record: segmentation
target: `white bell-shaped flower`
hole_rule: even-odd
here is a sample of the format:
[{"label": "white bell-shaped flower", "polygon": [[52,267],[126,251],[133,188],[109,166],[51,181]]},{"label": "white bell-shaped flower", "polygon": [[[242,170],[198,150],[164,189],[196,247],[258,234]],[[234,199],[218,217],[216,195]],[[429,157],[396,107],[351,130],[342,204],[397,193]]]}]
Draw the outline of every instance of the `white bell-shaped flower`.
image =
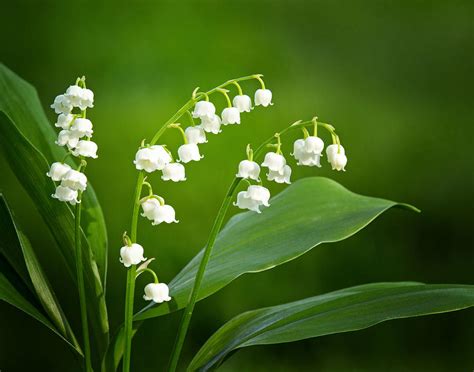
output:
[{"label": "white bell-shaped flower", "polygon": [[268,152],[265,156],[264,161],[262,164],[263,167],[268,167],[269,169],[270,170],[275,171],[279,171],[283,169],[283,168],[286,164],[286,160],[283,155],[275,153],[276,152]]},{"label": "white bell-shaped flower", "polygon": [[69,98],[65,95],[60,95],[56,96],[53,103],[50,107],[58,114],[64,113],[65,114],[69,114],[72,110],[73,106]]},{"label": "white bell-shaped flower", "polygon": [[291,184],[290,178],[291,176],[292,170],[290,166],[289,165],[285,165],[285,166],[282,170],[278,171],[272,171],[271,169],[267,175],[268,180],[270,181],[274,181],[277,183],[282,183]]},{"label": "white bell-shaped flower", "polygon": [[238,177],[246,179],[252,179],[259,182],[260,167],[256,162],[248,160],[243,160],[239,163],[238,172],[235,177]]},{"label": "white bell-shaped flower", "polygon": [[58,137],[58,138],[55,142],[56,144],[60,146],[64,146],[66,145],[71,149],[76,147],[80,139],[80,137],[79,133],[69,130],[64,129],[59,132]]},{"label": "white bell-shaped flower", "polygon": [[71,127],[70,129],[76,133],[81,137],[85,136],[90,138],[92,136],[93,132],[93,127],[92,123],[89,119],[83,118],[76,118],[73,122]]},{"label": "white bell-shaped flower", "polygon": [[162,172],[163,172],[162,176],[162,180],[166,181],[170,180],[174,182],[184,181],[186,180],[185,173],[185,168],[182,164],[178,163],[169,163],[163,168]]},{"label": "white bell-shaped flower", "polygon": [[195,118],[211,118],[215,115],[216,109],[213,103],[208,101],[200,101],[196,103],[193,113],[192,111],[192,116]]},{"label": "white bell-shaped flower", "polygon": [[67,187],[73,190],[78,190],[83,191],[86,189],[87,185],[87,179],[86,175],[79,171],[72,169],[71,169],[66,173],[65,173],[61,180],[61,186]]},{"label": "white bell-shaped flower", "polygon": [[233,98],[233,106],[239,110],[239,112],[250,112],[252,108],[251,98],[247,95],[238,95]]},{"label": "white bell-shaped flower", "polygon": [[169,290],[168,286],[164,283],[150,283],[145,286],[144,291],[145,292],[144,297],[143,295],[144,300],[148,301],[152,300],[156,303],[160,303],[164,302],[169,301],[172,299],[169,295]]},{"label": "white bell-shaped flower", "polygon": [[167,223],[175,223],[179,222],[175,218],[175,212],[174,208],[169,205],[163,205],[155,198],[148,198],[141,203],[143,211],[142,216],[143,216],[153,221],[152,224],[157,225],[164,222]]},{"label": "white bell-shaped flower", "polygon": [[258,89],[255,93],[254,101],[256,106],[261,105],[265,107],[272,105],[272,93],[270,90],[266,89]]},{"label": "white bell-shaped flower", "polygon": [[222,117],[222,123],[223,125],[234,124],[240,124],[240,110],[235,107],[228,107],[223,110],[221,115]]},{"label": "white bell-shaped flower", "polygon": [[60,185],[56,187],[55,193],[51,195],[54,198],[59,200],[60,201],[65,202],[69,202],[72,206],[80,202],[77,199],[78,195],[78,191],[69,188],[61,185]]},{"label": "white bell-shaped flower", "polygon": [[241,209],[248,209],[256,212],[261,213],[259,207],[263,205],[268,207],[269,203],[270,193],[268,189],[262,186],[256,185],[252,185],[248,187],[247,191],[239,192],[237,199],[237,201],[233,204]]},{"label": "white bell-shaped flower", "polygon": [[98,157],[97,154],[98,147],[96,143],[90,140],[80,140],[77,144],[72,153],[75,156],[81,156],[94,158],[94,159]]},{"label": "white bell-shaped flower", "polygon": [[207,141],[205,131],[202,126],[190,126],[186,128],[185,133],[188,143],[200,144],[208,142]]},{"label": "white bell-shaped flower", "polygon": [[94,93],[90,89],[84,88],[83,87],[81,95],[81,99],[79,102],[79,107],[81,110],[85,110],[87,108],[91,108],[93,107],[94,97]]},{"label": "white bell-shaped flower", "polygon": [[340,153],[345,155],[345,150],[343,146],[341,145],[336,144],[332,144],[328,146],[327,145],[326,152],[327,156],[327,160],[330,164],[335,154],[339,152]]},{"label": "white bell-shaped flower", "polygon": [[67,114],[61,113],[58,117],[55,126],[66,130],[69,129],[70,129],[71,124],[74,119],[74,115],[72,114]]},{"label": "white bell-shaped flower", "polygon": [[298,162],[297,165],[312,166],[316,166],[321,167],[320,162],[320,154],[316,154],[312,152],[308,152],[306,145],[306,140],[302,139],[299,139],[294,142],[293,155]]},{"label": "white bell-shaped flower", "polygon": [[67,88],[66,93],[67,98],[71,101],[71,104],[75,107],[79,107],[80,102],[82,99],[83,88],[78,86],[79,85],[72,85]]},{"label": "white bell-shaped flower", "polygon": [[322,139],[318,137],[314,136],[309,136],[304,140],[305,142],[305,146],[304,150],[309,153],[321,155],[322,152],[324,148],[324,143]]},{"label": "white bell-shaped flower", "polygon": [[171,155],[167,152],[163,146],[159,145],[155,145],[150,147],[139,149],[136,154],[134,162],[137,170],[144,170],[150,173],[157,170],[161,170],[168,164],[172,161]]},{"label": "white bell-shaped flower", "polygon": [[347,158],[345,154],[341,153],[335,153],[332,158],[330,162],[333,170],[342,171],[340,170],[345,171],[345,167],[347,164],[348,159]]},{"label": "white bell-shaped flower", "polygon": [[54,181],[60,181],[69,170],[71,170],[71,167],[67,164],[59,162],[56,162],[51,165],[50,170],[45,174],[49,177]]},{"label": "white bell-shaped flower", "polygon": [[201,122],[200,126],[202,127],[205,132],[216,134],[220,133],[220,128],[222,123],[220,118],[219,116],[214,114],[213,116],[209,117],[206,116],[201,118]]},{"label": "white bell-shaped flower", "polygon": [[130,246],[126,245],[120,249],[120,261],[125,267],[129,267],[132,265],[136,265],[143,261],[147,260],[144,256],[144,250],[141,245],[133,242]]},{"label": "white bell-shaped flower", "polygon": [[198,161],[202,158],[199,152],[199,148],[196,144],[188,143],[189,144],[184,144],[179,147],[178,150],[178,155],[181,162],[186,163],[187,163],[191,161]]}]

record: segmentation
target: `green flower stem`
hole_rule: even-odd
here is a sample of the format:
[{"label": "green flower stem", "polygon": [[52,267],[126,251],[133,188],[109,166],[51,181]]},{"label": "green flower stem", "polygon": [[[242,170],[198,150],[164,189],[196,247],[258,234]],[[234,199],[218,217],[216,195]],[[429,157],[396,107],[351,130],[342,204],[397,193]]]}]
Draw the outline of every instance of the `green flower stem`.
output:
[{"label": "green flower stem", "polygon": [[[134,295],[136,274],[136,266],[132,264],[127,273],[125,309],[124,332],[125,341],[123,363],[123,372],[130,372],[131,349],[133,314]],[[170,124],[176,123],[184,114],[194,106],[197,101],[212,94],[225,87],[236,82],[257,79],[259,75],[250,75],[230,80],[216,87],[205,93],[199,93],[189,100],[172,116],[162,126],[155,134],[150,142],[150,145],[155,145],[168,128]],[[137,235],[139,204],[145,172],[141,171],[137,179],[134,201],[130,234],[131,241],[136,243]]]},{"label": "green flower stem", "polygon": [[[79,296],[81,318],[85,360],[85,370],[88,372],[92,372],[91,354],[88,323],[87,308],[85,288],[83,262],[81,242],[81,217],[82,203],[77,203],[75,209],[75,244],[76,264],[77,280]],[[80,201],[81,193],[80,193],[79,198]]]},{"label": "green flower stem", "polygon": [[215,241],[224,220],[227,210],[231,203],[235,192],[241,180],[240,178],[235,178],[232,183],[220,208],[212,229],[202,258],[194,281],[194,285],[187,305],[182,318],[179,328],[178,333],[170,360],[168,372],[172,372],[176,371],[177,366],[186,335],[197,299],[199,290],[202,282],[207,264],[210,258]]},{"label": "green flower stem", "polygon": [[[203,278],[208,263],[218,234],[221,228],[229,206],[234,197],[235,192],[242,178],[235,178],[230,186],[223,202],[220,208],[209,236],[195,279],[188,303],[185,309],[179,328],[178,333],[170,359],[168,372],[175,372],[178,364],[181,352],[190,322]],[[298,122],[284,129],[278,134],[277,138],[283,135],[292,130],[299,129],[314,123],[313,120],[302,122]],[[268,145],[275,139],[275,134],[261,144],[255,152],[254,157],[261,155]],[[321,123],[316,124],[328,129],[333,127],[328,124]]]}]

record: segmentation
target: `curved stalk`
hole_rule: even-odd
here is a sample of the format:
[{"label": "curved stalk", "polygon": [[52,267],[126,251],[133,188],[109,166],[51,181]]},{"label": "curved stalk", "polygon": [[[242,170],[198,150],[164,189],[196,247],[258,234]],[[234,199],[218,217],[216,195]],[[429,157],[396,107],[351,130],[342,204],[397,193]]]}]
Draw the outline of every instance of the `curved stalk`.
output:
[{"label": "curved stalk", "polygon": [[[81,241],[81,209],[82,203],[76,203],[75,212],[75,244],[76,266],[77,281],[79,296],[81,319],[83,338],[85,362],[85,370],[88,372],[92,372],[91,354],[88,323],[87,308],[85,288],[83,268],[83,263]],[[80,201],[80,194],[79,199]]]},{"label": "curved stalk", "polygon": [[[170,359],[168,371],[175,372],[177,367],[184,342],[193,312],[198,296],[199,290],[204,276],[205,270],[210,258],[215,241],[223,223],[227,211],[234,196],[236,190],[242,179],[235,177],[230,187],[219,210],[208,239],[194,282],[188,303],[183,314],[176,339]],[[261,144],[253,154],[255,158],[262,154],[268,144],[272,143],[276,137],[280,145],[280,137],[290,131],[302,128],[314,123],[314,120],[297,122],[289,126],[278,133],[270,137]],[[334,131],[332,126],[328,124],[318,122],[317,125],[324,127],[332,134]]]}]

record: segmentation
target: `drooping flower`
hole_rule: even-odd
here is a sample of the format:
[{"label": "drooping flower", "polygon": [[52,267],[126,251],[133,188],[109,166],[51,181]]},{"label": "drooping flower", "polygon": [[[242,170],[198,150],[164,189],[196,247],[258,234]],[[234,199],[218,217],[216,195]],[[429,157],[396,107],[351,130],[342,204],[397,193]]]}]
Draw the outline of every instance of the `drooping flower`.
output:
[{"label": "drooping flower", "polygon": [[67,164],[59,162],[56,162],[51,165],[50,170],[45,174],[49,177],[54,181],[61,181],[61,180],[67,172],[71,170],[71,167]]},{"label": "drooping flower", "polygon": [[70,129],[71,124],[74,119],[75,116],[71,114],[67,114],[61,113],[58,117],[55,126],[66,130],[69,129]]},{"label": "drooping flower", "polygon": [[85,110],[87,108],[91,108],[93,107],[94,97],[94,93],[90,89],[84,88],[83,88],[81,96],[81,99],[79,103],[79,107],[81,110]]},{"label": "drooping flower", "polygon": [[151,197],[142,202],[141,204],[143,211],[142,216],[143,216],[153,221],[152,224],[157,225],[164,222],[167,223],[179,223],[175,218],[175,212],[174,208],[169,205],[164,204],[163,200],[163,205],[155,198]]},{"label": "drooping flower", "polygon": [[96,143],[90,140],[80,140],[77,144],[72,153],[75,156],[82,156],[86,157],[97,158],[97,153],[98,147]]},{"label": "drooping flower", "polygon": [[286,164],[286,160],[283,155],[275,153],[276,152],[268,152],[265,156],[264,161],[262,164],[263,167],[268,167],[269,169],[270,170],[275,171],[279,171],[283,169],[283,168]]},{"label": "drooping flower", "polygon": [[163,146],[155,145],[150,147],[139,149],[136,154],[134,162],[137,170],[144,170],[149,173],[153,172],[157,170],[161,170],[168,164],[172,161],[171,155],[167,152]]},{"label": "drooping flower", "polygon": [[132,265],[136,265],[143,261],[147,260],[144,256],[144,250],[141,245],[136,243],[132,243],[131,245],[127,245],[123,246],[120,250],[120,261],[125,267],[129,267]]},{"label": "drooping flower", "polygon": [[81,137],[85,136],[90,138],[92,136],[93,132],[93,127],[92,123],[89,119],[83,118],[76,118],[72,123],[71,127],[70,129],[76,133]]},{"label": "drooping flower", "polygon": [[259,182],[260,167],[256,162],[248,160],[243,160],[239,163],[238,172],[235,177],[238,177],[246,179],[252,179]]},{"label": "drooping flower", "polygon": [[72,85],[67,88],[66,92],[66,96],[74,107],[79,107],[79,104],[82,99],[82,94],[83,88],[77,85]]},{"label": "drooping flower", "polygon": [[261,105],[264,107],[266,107],[270,105],[272,105],[272,93],[270,90],[266,89],[258,89],[255,93],[254,101],[256,106]]},{"label": "drooping flower", "polygon": [[79,141],[80,137],[79,133],[70,130],[64,129],[59,132],[58,137],[55,143],[60,146],[64,146],[66,145],[71,149],[76,147]]},{"label": "drooping flower", "polygon": [[291,184],[290,178],[291,176],[292,170],[290,166],[289,165],[285,165],[282,170],[278,171],[275,171],[269,170],[269,173],[267,175],[268,180],[270,181],[274,181],[277,183],[282,183]]},{"label": "drooping flower", "polygon": [[252,108],[251,98],[247,95],[236,95],[233,99],[233,106],[239,110],[239,112],[250,112]]},{"label": "drooping flower", "polygon": [[202,158],[199,152],[199,149],[197,145],[192,143],[187,143],[189,144],[184,144],[179,147],[178,150],[178,155],[181,162],[186,163],[190,162],[191,161],[198,161]]},{"label": "drooping flower", "polygon": [[221,115],[222,117],[222,123],[223,125],[234,124],[240,124],[240,110],[235,107],[228,107],[223,110]]},{"label": "drooping flower", "polygon": [[166,181],[170,180],[174,182],[184,181],[186,180],[185,173],[185,168],[182,164],[178,163],[168,163],[163,169],[162,180]]},{"label": "drooping flower", "polygon": [[192,116],[195,118],[212,118],[215,114],[216,109],[213,103],[208,101],[200,101],[196,103],[193,113],[192,111]]},{"label": "drooping flower", "polygon": [[248,187],[247,191],[243,191],[239,192],[237,196],[237,201],[233,204],[241,209],[248,209],[256,212],[261,213],[259,207],[263,205],[268,207],[269,203],[270,193],[268,189],[262,186],[256,185],[252,185]]},{"label": "drooping flower", "polygon": [[143,295],[144,300],[148,301],[152,300],[156,303],[160,303],[170,301],[171,297],[169,295],[169,290],[168,286],[164,283],[150,283],[145,286],[144,290],[145,294]]},{"label": "drooping flower", "polygon": [[60,185],[56,187],[55,193],[51,195],[54,198],[59,200],[60,201],[64,202],[68,202],[72,205],[79,203],[78,198],[77,200],[78,195],[78,191],[77,190],[73,190],[68,187],[67,187]]},{"label": "drooping flower", "polygon": [[61,186],[66,187],[72,190],[78,190],[83,191],[86,189],[87,185],[87,179],[86,175],[79,171],[72,169],[70,169],[61,179]]},{"label": "drooping flower", "polygon": [[63,113],[64,114],[69,114],[72,110],[73,106],[69,98],[65,95],[61,94],[61,95],[56,96],[53,103],[50,107],[54,109],[55,113],[59,114]]},{"label": "drooping flower", "polygon": [[190,126],[186,128],[185,133],[188,143],[199,144],[206,143],[207,141],[205,131],[202,126]]},{"label": "drooping flower", "polygon": [[200,126],[204,129],[204,131],[209,133],[218,134],[220,131],[221,123],[222,125],[221,120],[219,116],[214,114],[210,117],[205,116],[201,118],[201,122]]},{"label": "drooping flower", "polygon": [[332,144],[328,146],[327,147],[326,149],[327,161],[330,163],[335,154],[339,152],[340,153],[345,154],[345,150],[343,146],[341,145],[336,144]]},{"label": "drooping flower", "polygon": [[342,170],[345,171],[345,166],[347,165],[347,161],[348,161],[347,157],[345,154],[345,150],[343,146],[339,144],[333,144],[329,146],[328,146],[326,150],[328,161],[331,165],[333,170],[337,170],[338,171]]},{"label": "drooping flower", "polygon": [[[303,139],[297,139],[294,143],[293,155],[298,162],[297,165],[312,166],[316,166],[321,167],[320,163],[320,159],[321,155],[317,153],[307,151],[306,141]],[[315,146],[311,147],[311,142],[309,148],[316,148]]]},{"label": "drooping flower", "polygon": [[305,141],[304,150],[308,153],[314,154],[321,155],[322,152],[324,148],[324,143],[322,139],[318,137],[314,136],[309,136],[303,141]]}]

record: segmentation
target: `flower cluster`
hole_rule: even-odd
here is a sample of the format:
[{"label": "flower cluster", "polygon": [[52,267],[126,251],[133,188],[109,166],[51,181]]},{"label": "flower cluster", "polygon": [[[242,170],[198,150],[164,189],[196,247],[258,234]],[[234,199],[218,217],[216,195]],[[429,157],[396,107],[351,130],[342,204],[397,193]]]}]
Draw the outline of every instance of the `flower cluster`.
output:
[{"label": "flower cluster", "polygon": [[[177,149],[175,154],[164,144],[156,144],[159,136],[149,144],[142,143],[135,155],[134,164],[137,170],[149,173],[161,171],[161,179],[165,181],[180,182],[186,180],[186,173],[185,164],[196,161],[200,161],[203,157],[200,151],[200,145],[208,143],[207,134],[219,134],[222,130],[222,126],[241,124],[241,114],[252,110],[252,100],[249,96],[244,94],[237,80],[232,80],[206,93],[194,91],[190,102],[194,107],[185,112],[191,124],[185,128],[179,123],[171,123],[163,129],[177,129],[181,134],[183,142]],[[151,221],[153,225],[177,223],[175,209],[170,205],[166,204],[162,197],[153,193],[152,185],[144,177],[142,185],[148,187],[150,193],[138,201],[142,209],[142,216]],[[146,285],[144,299],[159,303],[171,300],[167,284],[159,283],[156,273],[147,267],[148,261],[138,268],[137,275],[147,270],[154,275],[155,281]],[[125,244],[120,251],[120,261],[127,267],[137,265],[146,260],[142,246],[136,243],[132,243],[129,238],[124,235]],[[267,206],[270,195],[264,187],[255,186],[248,191],[247,202],[248,207],[257,210],[259,205]],[[258,80],[261,84],[261,88],[256,91],[254,97],[254,105],[266,107],[272,104],[272,92],[266,88],[260,75],[255,75],[249,78]],[[225,97],[227,105],[218,116],[216,106],[209,99],[209,95],[216,92],[220,93]],[[231,99],[225,86],[234,84],[238,90],[238,94]],[[243,167],[243,172],[255,172],[255,170]]]},{"label": "flower cluster", "polygon": [[[331,125],[327,124],[318,123],[316,116],[311,122],[314,126],[314,135],[311,136],[305,126],[301,127],[304,135],[304,139],[298,139],[294,142],[292,154],[297,161],[297,165],[321,167],[320,160],[324,147],[324,143],[322,139],[317,136],[317,131],[318,125],[321,125],[330,132],[334,142],[326,148],[326,152],[328,161],[331,165],[333,170],[344,171],[347,163],[347,159],[344,148],[340,143],[339,137],[335,133],[334,129]],[[260,178],[260,165],[253,160],[253,152],[248,144],[247,149],[247,159],[243,160],[239,163],[237,177],[247,180],[249,185],[246,191],[242,191],[238,193],[236,202],[233,204],[241,209],[247,209],[261,214],[260,206],[269,206],[270,193],[268,189],[262,186],[262,182]],[[278,143],[266,145],[277,149],[275,151],[267,152],[261,166],[268,168],[267,180],[282,184],[284,183],[289,184],[292,171],[281,151],[281,143],[280,134],[276,133],[275,137]],[[251,181],[259,182],[259,185],[253,185]],[[298,125],[302,123],[297,122]]]},{"label": "flower cluster", "polygon": [[77,79],[76,84],[69,87],[64,94],[58,95],[51,106],[58,115],[55,126],[61,129],[55,143],[60,146],[66,146],[69,155],[77,157],[81,159],[81,164],[77,170],[73,169],[67,164],[63,162],[56,162],[52,164],[47,175],[54,181],[60,183],[52,197],[64,202],[69,202],[72,206],[80,202],[79,193],[85,191],[87,184],[87,177],[80,171],[87,165],[83,158],[97,158],[97,144],[91,140],[93,132],[93,126],[91,121],[86,118],[86,110],[93,107],[94,93],[85,87],[85,77]]}]

